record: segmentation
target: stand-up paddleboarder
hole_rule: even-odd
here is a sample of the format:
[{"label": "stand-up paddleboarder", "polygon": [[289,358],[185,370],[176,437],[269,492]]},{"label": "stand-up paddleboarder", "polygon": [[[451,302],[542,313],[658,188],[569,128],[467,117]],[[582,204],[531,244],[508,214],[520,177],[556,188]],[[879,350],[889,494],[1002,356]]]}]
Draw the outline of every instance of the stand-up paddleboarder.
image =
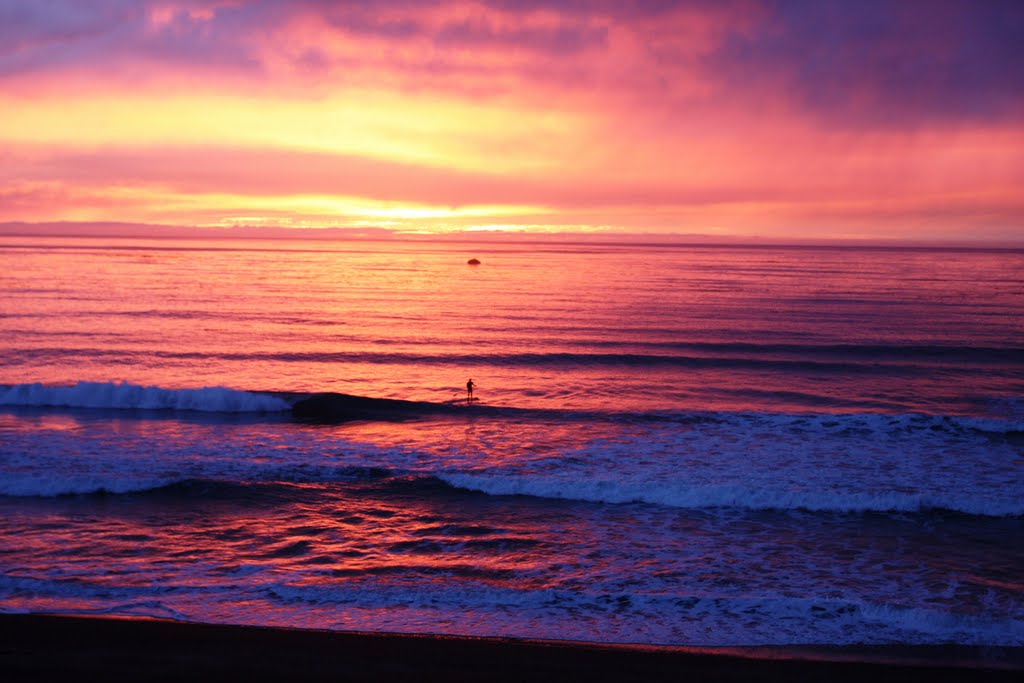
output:
[{"label": "stand-up paddleboarder", "polygon": [[472,403],[474,400],[474,395],[473,395],[475,384],[471,378],[466,382],[467,396],[467,403]]}]

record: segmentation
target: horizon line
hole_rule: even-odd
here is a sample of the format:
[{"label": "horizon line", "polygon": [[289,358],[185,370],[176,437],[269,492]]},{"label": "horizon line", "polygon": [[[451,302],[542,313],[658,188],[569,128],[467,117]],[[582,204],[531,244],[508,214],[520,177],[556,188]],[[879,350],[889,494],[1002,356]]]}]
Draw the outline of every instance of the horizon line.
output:
[{"label": "horizon line", "polygon": [[114,221],[1,221],[0,237],[57,237],[167,239],[250,239],[327,241],[338,240],[361,241],[426,241],[502,243],[514,240],[526,242],[598,244],[623,244],[659,246],[732,247],[820,247],[1024,250],[1024,237],[1017,240],[995,239],[918,239],[896,238],[886,239],[852,236],[812,238],[792,238],[751,234],[717,234],[693,232],[654,232],[611,230],[531,230],[525,225],[522,229],[492,230],[411,231],[387,227],[254,225],[241,224],[208,226]]}]

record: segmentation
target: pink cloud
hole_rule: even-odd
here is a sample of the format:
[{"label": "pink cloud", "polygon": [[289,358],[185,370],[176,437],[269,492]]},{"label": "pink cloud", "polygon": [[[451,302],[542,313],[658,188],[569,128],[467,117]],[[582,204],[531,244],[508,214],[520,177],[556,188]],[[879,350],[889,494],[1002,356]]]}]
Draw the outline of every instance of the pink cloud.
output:
[{"label": "pink cloud", "polygon": [[[101,212],[118,187],[196,197],[221,193],[238,197],[328,195],[447,206],[510,204],[550,209],[538,221],[614,220],[669,229],[671,221],[838,221],[919,225],[936,221],[1018,224],[1023,217],[1013,189],[1024,185],[1024,8],[1017,2],[861,3],[691,0],[639,3],[569,0],[383,0],[371,3],[267,0],[101,0],[85,11],[79,2],[0,1],[0,83],[7,108],[42,100],[58,110],[76,98],[127,93],[158,103],[169,94],[227,93],[259,107],[268,102],[310,103],[367,89],[392,92],[399,109],[404,95],[457,103],[465,136],[452,132],[451,160],[416,163],[380,152],[371,158],[282,147],[268,128],[266,145],[246,147],[197,134],[178,145],[135,138],[92,147],[74,139],[19,145],[19,132],[8,126],[0,138],[9,155],[0,169],[0,220],[59,204]],[[580,123],[579,128],[531,136],[530,119],[554,112]],[[417,136],[419,111],[413,105],[389,122],[404,141]],[[506,131],[485,130],[473,117],[474,108],[505,111]],[[500,161],[507,156],[535,158],[512,173]],[[109,209],[144,207],[143,193]],[[193,216],[214,217],[221,208],[192,208]],[[162,207],[150,206],[146,215],[164,215]],[[223,116],[212,108],[195,116]],[[478,161],[495,158],[493,170]]]}]

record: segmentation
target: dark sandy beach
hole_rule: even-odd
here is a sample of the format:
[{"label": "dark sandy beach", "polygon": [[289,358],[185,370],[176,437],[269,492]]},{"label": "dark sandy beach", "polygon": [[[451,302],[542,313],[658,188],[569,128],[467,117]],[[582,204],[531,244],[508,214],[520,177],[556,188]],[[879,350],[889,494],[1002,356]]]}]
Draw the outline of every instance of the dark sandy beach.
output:
[{"label": "dark sandy beach", "polygon": [[324,680],[565,681],[572,680],[857,681],[1018,681],[1024,666],[1019,648],[932,647],[797,649],[731,649],[713,650],[618,646],[522,640],[317,631],[184,623],[153,620],[4,614],[0,616],[0,678],[5,681],[134,680],[142,681],[193,680]]}]

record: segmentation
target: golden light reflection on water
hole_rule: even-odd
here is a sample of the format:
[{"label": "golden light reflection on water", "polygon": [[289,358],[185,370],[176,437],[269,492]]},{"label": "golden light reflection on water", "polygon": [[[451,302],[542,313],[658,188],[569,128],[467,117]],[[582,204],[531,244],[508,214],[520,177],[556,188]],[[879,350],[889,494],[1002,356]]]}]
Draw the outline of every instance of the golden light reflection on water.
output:
[{"label": "golden light reflection on water", "polygon": [[0,434],[4,431],[12,431],[33,432],[40,431],[73,432],[81,429],[81,422],[71,415],[50,412],[35,414],[31,414],[23,410],[16,413],[0,411]]},{"label": "golden light reflection on water", "polygon": [[[6,237],[11,292],[0,329],[18,360],[5,369],[5,382],[126,381],[172,388],[218,386],[259,391],[330,391],[443,403],[461,398],[467,378],[474,377],[483,404],[526,408],[596,410],[660,409],[669,406],[743,411],[770,399],[772,409],[800,408],[805,397],[828,395],[823,407],[858,409],[850,395],[872,395],[876,408],[892,408],[892,395],[931,395],[945,383],[939,374],[907,371],[899,347],[958,345],[964,329],[982,346],[1006,345],[1014,335],[1016,256],[1004,253],[964,252],[944,266],[943,278],[933,278],[935,253],[929,251],[697,249],[630,246],[460,243],[42,239],[35,247]],[[878,346],[877,339],[894,348],[854,379],[847,372],[846,345]],[[978,393],[997,392],[1005,377],[971,371]],[[986,359],[970,356],[958,365],[966,371]],[[906,298],[901,282],[915,282],[915,298]],[[465,265],[471,256],[483,260],[478,268]],[[786,392],[770,388],[783,378]],[[914,364],[939,362],[922,356]]]},{"label": "golden light reflection on water", "polygon": [[[531,519],[504,518],[493,503],[468,495],[433,498],[404,493],[394,487],[376,497],[370,487],[306,484],[287,487],[254,484],[251,491],[213,491],[210,484],[196,483],[162,494],[129,495],[103,500],[70,498],[63,502],[37,505],[32,527],[43,532],[26,535],[19,543],[18,554],[31,561],[37,574],[58,568],[86,578],[90,586],[148,584],[158,566],[168,587],[201,587],[233,575],[292,576],[297,586],[343,587],[348,579],[391,576],[397,581],[445,581],[506,582],[520,574],[529,576],[552,560]],[[94,519],[87,538],[80,533],[76,523],[91,518],[97,504],[103,508],[103,519]],[[37,606],[31,594],[7,606]],[[66,610],[80,605],[70,597],[59,605]],[[475,509],[479,518],[469,522]]]},{"label": "golden light reflection on water", "polygon": [[[1012,442],[962,426],[947,391],[1014,397],[1019,371],[1020,254],[920,251],[699,249],[584,246],[341,244],[66,240],[52,248],[13,246],[1,269],[12,295],[0,323],[6,356],[5,381],[132,380],[172,389],[220,385],[280,392],[329,390],[432,402],[391,420],[307,426],[287,414],[204,415],[199,411],[0,410],[0,430],[19,445],[9,471],[33,494],[0,498],[0,537],[17,539],[3,604],[32,609],[176,610],[196,618],[314,626],[438,628],[484,633],[497,595],[510,632],[533,620],[558,629],[586,614],[597,624],[588,634],[662,618],[670,638],[695,594],[729,603],[738,593],[794,596],[789,610],[834,590],[931,607],[941,592],[946,610],[991,609],[993,594],[1017,611],[1019,550],[1006,544],[1018,522],[985,515],[992,486],[991,463],[1018,457]],[[898,514],[849,512],[848,488],[885,501],[901,468]],[[917,509],[934,495],[934,480],[920,481],[914,458],[948,477],[942,500],[967,514]],[[745,611],[746,603],[715,625],[760,623],[771,635],[788,619]],[[960,470],[972,455],[985,465],[972,491],[962,492]],[[480,408],[447,404],[462,397],[468,376],[476,381]],[[462,489],[490,476],[493,496]],[[694,509],[686,496],[702,476],[706,485]],[[941,405],[937,417],[905,415],[912,409]],[[689,612],[700,630],[713,630],[697,607]],[[743,507],[749,497],[782,510]],[[813,608],[805,623],[823,624]],[[823,513],[790,506],[823,505]]]}]

